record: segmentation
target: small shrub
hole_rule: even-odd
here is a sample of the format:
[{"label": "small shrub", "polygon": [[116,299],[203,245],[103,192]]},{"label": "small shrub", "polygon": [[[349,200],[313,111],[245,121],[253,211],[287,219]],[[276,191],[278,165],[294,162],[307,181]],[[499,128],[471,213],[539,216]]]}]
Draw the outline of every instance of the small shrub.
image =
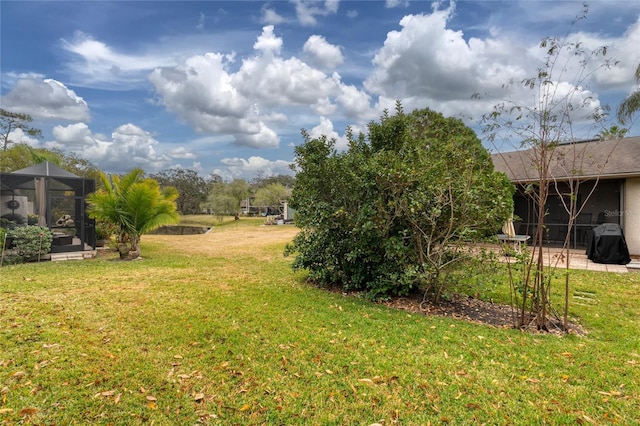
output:
[{"label": "small shrub", "polygon": [[18,261],[26,262],[50,251],[53,239],[53,234],[48,228],[39,226],[22,226],[9,230],[7,235],[13,239],[10,249],[11,254],[17,256]]},{"label": "small shrub", "polygon": [[38,225],[39,219],[39,215],[33,214],[29,214],[27,220],[28,225]]},{"label": "small shrub", "polygon": [[4,214],[0,219],[0,227],[7,229],[11,229],[14,228],[19,225],[24,224],[24,219],[23,217],[19,215],[9,214]]}]

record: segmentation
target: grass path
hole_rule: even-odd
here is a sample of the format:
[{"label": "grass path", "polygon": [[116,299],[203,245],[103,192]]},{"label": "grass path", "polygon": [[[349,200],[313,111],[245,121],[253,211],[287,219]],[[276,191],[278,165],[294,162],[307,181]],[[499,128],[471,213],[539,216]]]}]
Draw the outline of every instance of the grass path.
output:
[{"label": "grass path", "polygon": [[142,261],[120,262],[108,256],[89,261],[52,262],[4,267],[0,271],[0,421],[9,424],[153,424],[158,425],[189,424],[409,424],[636,424],[640,410],[640,274],[608,274],[576,270],[572,280],[576,297],[571,313],[591,332],[587,337],[537,335],[392,310],[361,299],[330,293],[303,284],[303,274],[292,273],[289,259],[282,256],[283,245],[295,235],[296,229],[288,226],[262,227],[258,221],[244,220],[215,227],[210,234],[190,236],[143,236]]}]

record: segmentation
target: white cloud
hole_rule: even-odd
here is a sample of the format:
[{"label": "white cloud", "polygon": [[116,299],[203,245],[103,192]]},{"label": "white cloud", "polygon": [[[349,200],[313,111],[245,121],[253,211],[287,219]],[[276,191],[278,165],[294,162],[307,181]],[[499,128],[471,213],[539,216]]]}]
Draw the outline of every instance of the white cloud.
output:
[{"label": "white cloud", "polygon": [[432,14],[407,15],[400,22],[401,30],[389,32],[383,46],[374,57],[375,72],[363,83],[370,92],[390,97],[401,98],[416,96],[441,101],[470,97],[474,92],[487,88],[487,85],[498,87],[510,78],[519,78],[522,74],[512,46],[497,40],[481,40],[473,37],[467,43],[461,31],[454,31],[446,27],[454,9],[436,10]]},{"label": "white cloud", "polygon": [[90,147],[96,143],[96,138],[85,123],[77,123],[66,126],[55,126],[52,131],[55,141],[59,147],[63,147],[71,151],[80,150]]},{"label": "white cloud", "polygon": [[319,138],[324,135],[330,140],[335,138],[336,142],[335,145],[336,149],[341,150],[345,150],[348,146],[348,141],[345,135],[340,135],[334,129],[332,121],[325,117],[320,117],[320,123],[316,126],[311,129],[308,133],[311,138]]},{"label": "white cloud", "polygon": [[[21,129],[17,129],[13,130],[9,133],[8,138],[9,141],[14,144],[18,144],[22,143],[33,147],[37,147],[40,142],[38,139],[34,138],[27,134]],[[11,146],[13,145],[8,145]]]},{"label": "white cloud", "polygon": [[34,76],[19,78],[9,93],[1,98],[3,107],[13,111],[28,114],[34,118],[73,121],[85,121],[90,119],[89,108],[86,102],[74,92],[58,81],[51,79],[44,79]]},{"label": "white cloud", "polygon": [[388,8],[402,7],[406,7],[410,4],[408,0],[385,0],[385,7]]},{"label": "white cloud", "polygon": [[292,0],[292,2],[295,6],[297,18],[300,24],[306,26],[313,26],[317,24],[316,16],[326,17],[326,16],[337,13],[339,5],[339,0],[325,0],[324,3],[313,0]]},{"label": "white cloud", "polygon": [[213,44],[222,43],[231,45],[249,40],[248,32],[234,30],[218,34],[211,34],[204,31],[199,31],[193,34],[184,34],[165,36],[156,41],[144,44],[127,46],[127,50],[117,48],[95,38],[89,34],[77,31],[71,39],[61,39],[61,48],[70,54],[68,60],[64,65],[64,70],[68,73],[71,85],[110,90],[129,90],[147,85],[149,72],[157,68],[175,66],[189,57],[207,50]]},{"label": "white cloud", "polygon": [[[230,58],[222,54],[206,53],[208,54],[190,57],[184,64],[174,68],[158,68],[149,77],[164,105],[171,111],[177,114],[197,131],[205,133],[244,133],[251,131],[245,127],[250,123],[245,117],[251,111],[251,103],[233,86],[230,74],[225,70]],[[254,127],[254,132],[259,131],[259,125]]]},{"label": "white cloud", "polygon": [[175,159],[195,159],[199,157],[193,152],[184,147],[179,147],[167,151],[167,155]]},{"label": "white cloud", "polygon": [[[454,5],[444,10],[435,10],[430,14],[407,15],[400,22],[401,30],[389,32],[382,48],[378,50],[373,60],[374,70],[363,83],[367,94],[378,96],[378,108],[392,106],[391,100],[402,99],[405,110],[428,107],[451,116],[468,116],[478,118],[484,113],[491,111],[492,106],[507,95],[502,85],[512,83],[508,94],[514,103],[531,104],[532,91],[522,86],[521,81],[534,75],[537,69],[543,65],[545,50],[540,48],[538,43],[526,45],[511,36],[479,38],[465,36],[462,31],[451,30],[449,22],[454,12]],[[563,71],[563,75],[556,73],[556,87],[564,93],[572,92],[576,103],[582,102],[590,108],[599,107],[598,94],[587,83],[612,86],[631,82],[632,72],[631,67],[636,66],[640,59],[637,47],[640,30],[640,23],[629,29],[623,38],[617,39],[607,39],[593,34],[577,33],[569,36],[569,41],[580,41],[585,49],[594,49],[605,44],[609,44],[609,55],[636,58],[623,70],[599,70],[590,81],[585,81],[585,87],[577,86],[579,60],[573,60]],[[470,99],[474,93],[489,94],[479,101]],[[343,99],[353,102],[358,98],[350,94]],[[360,103],[363,107],[366,103],[363,98]]]},{"label": "white cloud", "polygon": [[235,144],[242,146],[246,146],[256,148],[277,148],[279,144],[279,138],[275,131],[266,126],[262,121],[258,122],[259,130],[248,134],[239,134],[235,135]]},{"label": "white cloud", "polygon": [[155,172],[169,167],[174,159],[193,159],[197,157],[186,148],[179,148],[166,152],[157,152],[160,143],[153,138],[150,133],[131,123],[124,124],[115,129],[109,137],[93,133],[85,123],[76,123],[66,126],[55,126],[52,131],[55,140],[44,144],[50,148],[58,148],[64,151],[72,151],[97,164],[104,170],[108,172],[119,173],[126,172],[138,166],[148,172]]},{"label": "white cloud", "polygon": [[595,34],[587,34],[581,33],[575,37],[576,41],[582,41],[591,49],[595,49],[602,46],[608,46],[606,57],[619,62],[610,69],[601,69],[596,72],[595,79],[599,89],[614,89],[635,90],[637,87],[634,77],[635,70],[640,62],[640,16],[637,21],[625,31],[621,37],[615,38],[602,38]]},{"label": "white cloud", "polygon": [[205,19],[206,17],[204,13],[202,12],[200,12],[200,13],[197,25],[196,24],[196,29],[200,30],[204,29]]},{"label": "white cloud", "polygon": [[356,18],[360,15],[359,14],[357,10],[348,10],[346,13],[347,17],[351,18],[352,19]]},{"label": "white cloud", "polygon": [[336,104],[332,103],[329,97],[320,98],[316,103],[311,106],[313,112],[319,115],[332,115],[336,112],[337,108]]},{"label": "white cloud", "polygon": [[357,89],[354,85],[349,85],[341,84],[340,89],[340,93],[337,97],[338,103],[343,107],[344,113],[350,119],[364,120],[368,121],[377,118],[377,112],[370,106],[371,98],[367,93]]},{"label": "white cloud", "polygon": [[76,30],[71,40],[62,39],[62,45],[63,49],[73,54],[71,61],[67,64],[69,73],[77,80],[77,84],[89,87],[96,86],[108,85],[116,89],[125,89],[144,82],[146,72],[158,66],[165,66],[175,63],[175,59],[170,55],[148,54],[136,54],[120,53],[103,42],[96,40],[90,35]]},{"label": "white cloud", "polygon": [[324,37],[319,35],[312,35],[305,43],[303,47],[304,52],[308,55],[311,63],[316,66],[323,69],[334,69],[344,61],[344,59],[340,47],[328,43]]},{"label": "white cloud", "polygon": [[236,157],[222,159],[221,163],[226,166],[226,169],[217,168],[213,172],[228,181],[237,178],[242,178],[249,179],[259,174],[265,176],[269,176],[281,174],[291,174],[291,170],[289,167],[291,163],[283,160],[277,160],[273,161],[257,156],[252,156],[247,159]]},{"label": "white cloud", "polygon": [[270,4],[265,4],[261,10],[261,17],[260,22],[264,24],[274,25],[278,25],[282,23],[286,22],[286,19],[280,15],[273,9],[268,5]]},{"label": "white cloud", "polygon": [[176,114],[198,132],[214,134],[226,134],[232,136],[234,144],[258,148],[274,148],[279,146],[279,136],[269,125],[273,123],[285,123],[289,120],[285,113],[287,108],[295,107],[329,109],[330,98],[340,94],[339,77],[329,76],[294,57],[286,59],[281,57],[282,39],[275,35],[273,26],[265,26],[254,45],[255,55],[244,59],[238,71],[233,74],[230,70],[233,58],[216,52],[193,56],[177,67],[155,69],[149,78],[154,86],[162,104]]},{"label": "white cloud", "polygon": [[263,31],[256,41],[253,46],[254,49],[260,51],[265,55],[275,55],[279,54],[282,47],[283,41],[281,38],[275,36],[274,31],[274,25],[269,25],[264,27],[263,26]]}]

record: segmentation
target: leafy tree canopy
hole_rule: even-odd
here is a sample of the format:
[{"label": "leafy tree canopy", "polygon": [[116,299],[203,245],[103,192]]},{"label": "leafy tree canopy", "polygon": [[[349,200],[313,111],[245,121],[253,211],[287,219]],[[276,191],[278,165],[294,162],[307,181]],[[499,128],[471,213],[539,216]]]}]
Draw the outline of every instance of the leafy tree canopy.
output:
[{"label": "leafy tree canopy", "polygon": [[211,184],[211,188],[207,197],[207,201],[203,205],[209,210],[211,214],[221,217],[225,215],[233,215],[238,219],[242,201],[246,200],[250,193],[250,187],[246,180],[242,179],[235,179],[230,182],[216,181]]},{"label": "leafy tree canopy", "polygon": [[405,294],[413,289],[421,288],[437,299],[447,284],[447,275],[464,256],[461,244],[495,233],[512,212],[514,187],[504,174],[494,172],[491,158],[473,131],[457,119],[447,118],[429,109],[417,110],[407,115],[398,103],[396,115],[383,114],[379,123],[373,121],[368,127],[368,134],[355,137],[348,130],[349,148],[344,152],[336,152],[335,142],[324,137],[312,139],[303,131],[304,143],[295,149],[296,184],[289,204],[297,210],[296,222],[302,230],[287,249],[287,253],[295,253],[294,268],[308,269],[311,279],[321,284],[336,284],[348,289],[367,291],[373,297],[389,294]]},{"label": "leafy tree canopy", "polygon": [[285,175],[280,174],[278,175],[270,176],[266,177],[258,176],[251,180],[251,185],[256,191],[261,188],[265,187],[272,184],[279,184],[284,187],[290,189],[294,187],[295,181],[295,176]]},{"label": "leafy tree canopy", "polygon": [[199,176],[195,171],[189,169],[175,168],[162,171],[156,174],[149,176],[158,181],[161,187],[165,187],[169,186],[177,189],[180,195],[176,201],[178,211],[182,214],[196,214],[201,212],[201,206],[206,200],[209,190],[209,186],[203,177]]},{"label": "leafy tree canopy", "polygon": [[280,209],[281,202],[289,197],[291,191],[281,184],[279,183],[271,183],[260,188],[256,191],[253,203],[255,206],[262,207],[266,207],[270,209],[279,211]]}]

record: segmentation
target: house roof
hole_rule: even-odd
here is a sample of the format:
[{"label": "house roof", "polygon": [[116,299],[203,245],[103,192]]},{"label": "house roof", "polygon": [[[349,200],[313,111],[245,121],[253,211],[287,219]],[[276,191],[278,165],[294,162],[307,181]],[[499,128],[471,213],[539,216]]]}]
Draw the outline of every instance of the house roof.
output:
[{"label": "house roof", "polygon": [[[557,146],[554,151],[554,155],[549,165],[549,177],[560,180],[592,178],[600,177],[601,179],[612,178],[640,177],[640,137],[630,137],[617,140],[596,140],[563,144]],[[536,147],[531,149],[492,154],[493,163],[496,171],[504,172],[513,182],[519,183],[530,182],[538,180],[538,173],[535,160],[537,156]]]},{"label": "house roof", "polygon": [[79,178],[79,177],[67,171],[52,163],[46,161],[36,165],[30,166],[10,173],[13,174],[26,175],[42,177],[67,178]]}]

